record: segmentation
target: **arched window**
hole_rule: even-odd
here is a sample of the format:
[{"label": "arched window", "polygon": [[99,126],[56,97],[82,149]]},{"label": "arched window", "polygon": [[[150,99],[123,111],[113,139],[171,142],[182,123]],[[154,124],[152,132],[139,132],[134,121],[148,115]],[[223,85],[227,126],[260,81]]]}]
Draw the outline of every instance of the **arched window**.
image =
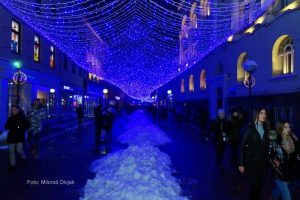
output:
[{"label": "arched window", "polygon": [[189,78],[189,92],[194,92],[194,76],[191,74]]},{"label": "arched window", "polygon": [[181,93],[184,93],[185,92],[184,79],[181,79]]},{"label": "arched window", "polygon": [[192,22],[194,22],[192,24],[193,28],[197,28],[198,27],[197,23],[198,23],[197,15],[195,14],[193,14],[193,18]]},{"label": "arched window", "polygon": [[237,81],[239,82],[243,82],[245,78],[246,77],[248,76],[248,72],[245,71],[243,67],[244,62],[248,59],[248,53],[244,52],[242,53],[241,53],[238,59],[237,66]]},{"label": "arched window", "polygon": [[282,35],[284,36],[279,37],[274,44],[272,52],[272,75],[275,76],[285,74],[292,74],[294,71],[294,45],[293,40],[290,36],[286,35]]},{"label": "arched window", "polygon": [[206,71],[203,69],[200,74],[200,89],[202,90],[206,90]]},{"label": "arched window", "polygon": [[210,15],[210,8],[209,1],[207,0],[200,0],[200,6],[201,12],[201,16],[205,18],[206,17]]},{"label": "arched window", "polygon": [[194,2],[191,7],[190,12],[190,18],[191,24],[190,24],[192,28],[197,28],[197,15],[195,13],[195,9],[197,5],[197,2]]}]

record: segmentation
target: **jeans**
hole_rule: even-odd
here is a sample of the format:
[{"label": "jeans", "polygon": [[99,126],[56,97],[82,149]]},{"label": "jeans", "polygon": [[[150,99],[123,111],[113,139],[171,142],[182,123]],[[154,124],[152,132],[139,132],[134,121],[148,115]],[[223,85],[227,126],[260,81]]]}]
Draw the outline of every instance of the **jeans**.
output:
[{"label": "jeans", "polygon": [[29,132],[28,135],[28,139],[30,146],[31,153],[34,155],[37,155],[38,154],[38,150],[40,149],[38,149],[39,137],[40,133],[35,133],[35,134],[31,132]]},{"label": "jeans", "polygon": [[15,150],[18,152],[22,159],[26,159],[26,156],[23,150],[23,143],[21,142],[22,143],[9,144],[9,152],[10,164],[11,166],[15,166],[16,165]]},{"label": "jeans", "polygon": [[291,200],[291,197],[290,192],[288,187],[289,183],[290,182],[286,182],[278,180],[274,180],[274,181],[276,185],[276,186],[272,192],[272,197],[276,199],[281,195],[282,199],[283,200]]}]

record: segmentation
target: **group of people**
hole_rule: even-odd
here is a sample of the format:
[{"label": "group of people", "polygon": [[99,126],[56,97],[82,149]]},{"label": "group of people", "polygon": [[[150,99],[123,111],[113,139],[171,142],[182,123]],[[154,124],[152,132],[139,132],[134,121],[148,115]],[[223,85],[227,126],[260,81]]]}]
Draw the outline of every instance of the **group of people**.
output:
[{"label": "group of people", "polygon": [[278,122],[274,130],[270,130],[270,125],[267,116],[267,109],[263,108],[258,108],[255,112],[254,120],[246,127],[244,133],[241,135],[243,123],[242,115],[238,111],[234,110],[230,120],[225,120],[225,113],[223,109],[218,110],[218,114],[217,119],[213,121],[210,130],[214,134],[217,158],[217,163],[222,174],[224,171],[222,162],[224,150],[224,146],[229,143],[232,148],[232,156],[231,163],[236,164],[240,173],[245,175],[249,188],[249,200],[259,200],[263,183],[269,168],[271,169],[274,182],[276,186],[272,193],[272,199],[275,200],[281,198],[284,200],[291,200],[291,195],[288,186],[295,176],[297,170],[299,170],[300,154],[299,140],[291,130],[291,124],[287,121],[282,121]]},{"label": "group of people", "polygon": [[24,164],[26,161],[26,155],[24,151],[26,143],[25,139],[27,132],[29,146],[30,148],[30,152],[33,158],[36,159],[39,157],[39,137],[42,130],[42,122],[46,117],[46,110],[42,106],[38,99],[35,99],[27,113],[24,112],[19,105],[13,105],[11,109],[11,116],[9,116],[5,125],[5,129],[8,130],[7,141],[9,148],[10,167],[8,169],[10,172],[15,170],[16,166],[16,159],[15,155],[16,151],[20,156]]}]

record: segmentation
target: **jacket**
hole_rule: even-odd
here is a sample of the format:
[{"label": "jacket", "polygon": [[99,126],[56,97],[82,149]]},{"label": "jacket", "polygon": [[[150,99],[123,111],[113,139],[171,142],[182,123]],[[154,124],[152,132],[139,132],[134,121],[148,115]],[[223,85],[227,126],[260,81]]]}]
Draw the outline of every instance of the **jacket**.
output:
[{"label": "jacket", "polygon": [[[274,179],[287,182],[292,180],[292,168],[294,163],[293,162],[295,158],[295,155],[298,150],[297,147],[296,140],[292,137],[293,142],[295,146],[295,150],[293,153],[289,154],[286,152],[282,145],[282,136],[278,134],[274,131],[269,133],[269,141],[268,152],[269,160],[271,167],[272,171],[272,175]],[[274,160],[276,160],[280,162],[279,167],[275,164]]]},{"label": "jacket", "polygon": [[246,171],[251,170],[261,170],[261,172],[265,172],[267,167],[267,154],[268,138],[266,129],[264,126],[264,132],[263,137],[261,137],[256,128],[254,123],[251,123],[247,129],[246,130],[243,136],[240,147],[240,161],[239,165],[245,167]]},{"label": "jacket", "polygon": [[20,143],[24,141],[26,130],[30,128],[30,124],[28,120],[24,114],[20,113],[17,114],[17,115],[9,117],[5,125],[5,129],[9,130],[9,132],[7,138],[7,143],[10,144]]}]

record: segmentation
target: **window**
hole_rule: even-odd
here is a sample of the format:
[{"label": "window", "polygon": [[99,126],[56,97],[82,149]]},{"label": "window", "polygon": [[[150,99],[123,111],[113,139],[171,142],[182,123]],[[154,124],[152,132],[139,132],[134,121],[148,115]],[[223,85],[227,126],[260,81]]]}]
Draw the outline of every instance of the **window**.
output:
[{"label": "window", "polygon": [[202,90],[206,90],[206,72],[204,69],[201,71],[200,78],[200,89]]},{"label": "window", "polygon": [[11,42],[11,51],[19,54],[20,52],[20,24],[13,20],[12,21],[12,25]]},{"label": "window", "polygon": [[50,48],[50,68],[54,68],[55,66],[55,50],[54,46],[51,45]]},{"label": "window", "polygon": [[215,71],[216,75],[220,75],[224,74],[224,68],[222,63],[218,63],[216,66]]},{"label": "window", "polygon": [[72,63],[72,73],[74,73],[75,75],[76,71],[76,64],[74,63]]},{"label": "window", "polygon": [[197,28],[197,15],[195,13],[195,9],[197,5],[197,2],[194,2],[192,5],[191,9],[190,10],[190,14],[191,24],[190,24],[192,28]]},{"label": "window", "polygon": [[207,0],[200,0],[200,4],[201,16],[203,16],[203,18],[204,18],[210,15],[210,8],[209,1]]},{"label": "window", "polygon": [[181,79],[181,93],[184,93],[185,92],[184,79]]},{"label": "window", "polygon": [[40,39],[39,37],[35,35],[34,38],[34,61],[35,61],[39,62],[40,60]]},{"label": "window", "polygon": [[286,74],[290,74],[294,73],[294,44],[293,40],[290,36],[286,35],[283,35],[277,39],[273,47],[272,54],[272,75],[275,76]]},{"label": "window", "polygon": [[280,56],[282,56],[282,58],[281,58],[283,62],[283,74],[289,74],[293,73],[294,56],[294,52],[293,47],[291,44],[288,44],[284,47],[283,52]]},{"label": "window", "polygon": [[82,69],[83,68],[79,67],[79,76],[82,76]]},{"label": "window", "polygon": [[68,68],[68,58],[66,54],[64,54],[63,65],[65,70],[69,69]]},{"label": "window", "polygon": [[248,59],[248,53],[244,52],[242,53],[241,53],[238,59],[237,66],[237,82],[243,82],[245,78],[247,78],[249,74],[245,71],[243,66],[244,62]]},{"label": "window", "polygon": [[194,92],[194,76],[191,74],[189,78],[189,92]]}]

